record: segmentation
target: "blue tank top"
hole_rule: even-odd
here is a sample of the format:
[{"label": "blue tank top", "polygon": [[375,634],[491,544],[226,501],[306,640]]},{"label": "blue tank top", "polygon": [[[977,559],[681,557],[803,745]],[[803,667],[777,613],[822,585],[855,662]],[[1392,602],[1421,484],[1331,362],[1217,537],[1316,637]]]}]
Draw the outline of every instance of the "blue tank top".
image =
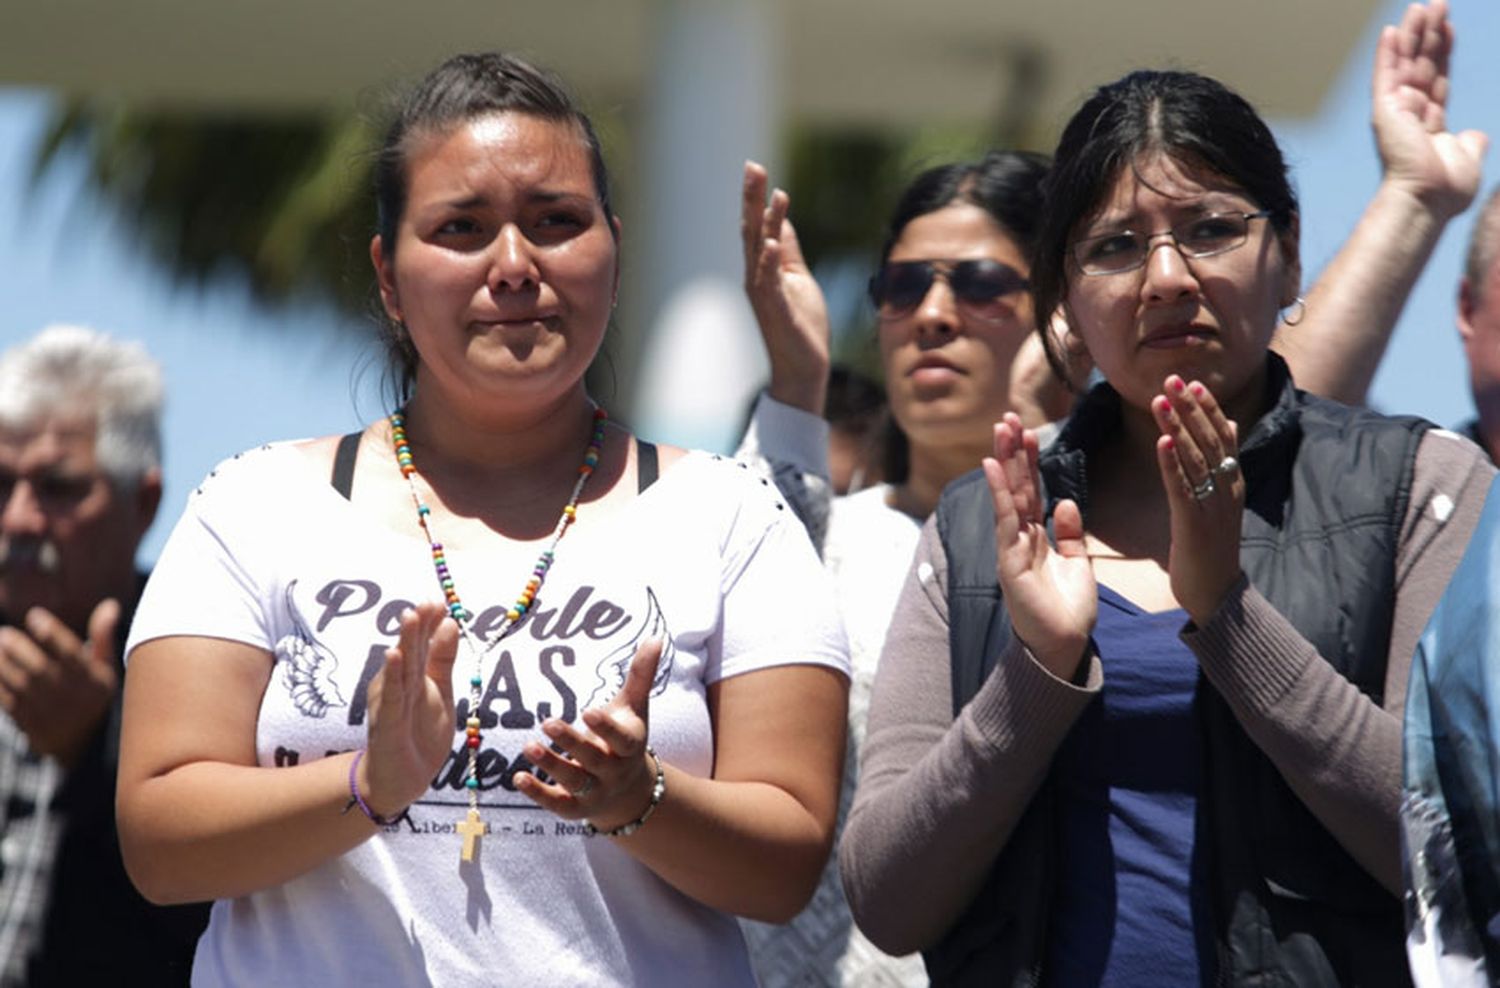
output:
[{"label": "blue tank top", "polygon": [[1194,700],[1199,674],[1197,660],[1177,636],[1187,617],[1182,609],[1150,614],[1101,584],[1095,639],[1104,671],[1104,689],[1082,715],[1059,750],[1054,763],[1059,818],[1058,882],[1048,936],[1046,982],[1052,986],[1196,986],[1211,983],[1214,947],[1208,921],[1204,866],[1196,856],[1195,823],[1202,768]]}]

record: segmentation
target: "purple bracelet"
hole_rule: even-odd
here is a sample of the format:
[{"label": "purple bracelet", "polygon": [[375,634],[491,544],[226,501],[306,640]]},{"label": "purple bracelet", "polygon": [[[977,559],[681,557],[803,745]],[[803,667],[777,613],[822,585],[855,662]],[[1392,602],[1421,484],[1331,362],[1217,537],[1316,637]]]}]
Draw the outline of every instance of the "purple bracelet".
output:
[{"label": "purple bracelet", "polygon": [[351,797],[343,812],[347,813],[349,809],[357,806],[366,817],[378,826],[391,826],[398,822],[405,811],[393,817],[384,817],[375,813],[363,798],[358,789],[357,778],[358,768],[368,749],[361,748],[356,753],[351,763],[348,779],[349,789]]}]

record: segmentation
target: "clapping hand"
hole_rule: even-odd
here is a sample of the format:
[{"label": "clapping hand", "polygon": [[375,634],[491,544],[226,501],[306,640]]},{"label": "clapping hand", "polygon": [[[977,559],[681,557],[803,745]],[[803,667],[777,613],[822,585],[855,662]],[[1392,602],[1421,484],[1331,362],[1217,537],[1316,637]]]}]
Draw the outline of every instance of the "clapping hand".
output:
[{"label": "clapping hand", "polygon": [[0,706],[26,735],[32,751],[58,759],[66,767],[75,763],[102,722],[118,688],[115,636],[121,613],[119,602],[108,598],[95,606],[88,621],[88,640],[80,640],[62,620],[40,607],[31,607],[24,617],[24,628],[0,628]]},{"label": "clapping hand", "polygon": [[1081,512],[1073,500],[1059,501],[1053,514],[1054,546],[1046,531],[1037,466],[1038,443],[1035,431],[1023,429],[1018,415],[1009,412],[994,428],[994,456],[984,458],[982,466],[993,497],[996,521],[997,575],[1015,633],[1048,670],[1061,679],[1072,680],[1087,649],[1097,615],[1097,586],[1085,546]]},{"label": "clapping hand", "polygon": [[649,699],[662,650],[661,639],[649,639],[640,645],[631,663],[622,689],[605,704],[582,711],[580,716],[586,731],[555,717],[544,722],[541,729],[552,745],[531,741],[522,750],[531,764],[551,778],[550,784],[527,772],[517,772],[513,778],[517,788],[544,808],[565,819],[587,819],[602,832],[636,820],[651,801],[656,769],[646,750],[649,733]]},{"label": "clapping hand", "polygon": [[777,400],[821,416],[825,400],[830,357],[830,330],[825,300],[804,259],[794,227],[788,218],[789,198],[784,190],[774,190],[767,204],[768,177],[764,166],[747,161],[744,174],[741,227],[744,261],[745,290],[765,343],[771,367],[770,395]]},{"label": "clapping hand", "polygon": [[1446,106],[1449,95],[1449,62],[1455,37],[1445,0],[1433,0],[1429,5],[1411,4],[1399,25],[1385,27],[1379,39],[1372,81],[1372,125],[1387,181],[1405,190],[1446,220],[1468,207],[1478,189],[1487,137],[1475,129],[1454,134],[1447,130]]},{"label": "clapping hand", "polygon": [[384,665],[368,686],[369,725],[366,757],[360,761],[358,785],[372,811],[381,816],[395,816],[425,792],[443,761],[451,753],[455,730],[452,676],[459,634],[458,627],[441,604],[426,602],[401,614],[398,643],[386,651]]},{"label": "clapping hand", "polygon": [[1237,460],[1237,430],[1207,388],[1199,382],[1188,383],[1175,374],[1164,381],[1163,392],[1153,399],[1151,409],[1162,434],[1156,443],[1157,458],[1170,509],[1171,543],[1168,568],[1172,594],[1198,626],[1207,622],[1241,574],[1239,558],[1240,530],[1245,494],[1243,474]]}]

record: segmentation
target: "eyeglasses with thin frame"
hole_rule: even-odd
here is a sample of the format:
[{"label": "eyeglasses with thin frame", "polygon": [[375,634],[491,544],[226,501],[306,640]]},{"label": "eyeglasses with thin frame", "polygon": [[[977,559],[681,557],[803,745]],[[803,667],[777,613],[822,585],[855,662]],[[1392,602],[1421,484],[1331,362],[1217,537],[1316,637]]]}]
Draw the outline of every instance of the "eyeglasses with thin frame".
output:
[{"label": "eyeglasses with thin frame", "polygon": [[957,303],[978,318],[998,321],[1008,315],[995,304],[1006,295],[1028,290],[1031,282],[1011,265],[985,258],[962,260],[919,260],[887,262],[869,282],[869,295],[882,319],[895,319],[907,315],[920,305],[936,279],[943,279],[952,291]]},{"label": "eyeglasses with thin frame", "polygon": [[1233,250],[1247,242],[1250,220],[1271,217],[1269,209],[1252,212],[1218,212],[1195,217],[1167,229],[1147,234],[1126,230],[1078,240],[1071,245],[1070,252],[1079,269],[1086,275],[1104,275],[1130,272],[1142,268],[1150,254],[1152,241],[1162,236],[1170,236],[1181,253],[1189,258],[1206,258]]}]

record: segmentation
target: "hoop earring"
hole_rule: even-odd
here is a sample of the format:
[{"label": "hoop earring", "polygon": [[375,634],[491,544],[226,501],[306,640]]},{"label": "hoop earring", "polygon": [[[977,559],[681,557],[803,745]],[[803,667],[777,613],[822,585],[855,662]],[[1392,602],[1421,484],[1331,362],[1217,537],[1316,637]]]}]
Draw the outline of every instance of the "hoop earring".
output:
[{"label": "hoop earring", "polygon": [[[1306,314],[1306,299],[1298,294],[1290,306],[1286,307],[1281,314],[1281,322],[1290,327],[1298,326],[1304,319]],[[1295,319],[1289,314],[1295,311]]]}]

